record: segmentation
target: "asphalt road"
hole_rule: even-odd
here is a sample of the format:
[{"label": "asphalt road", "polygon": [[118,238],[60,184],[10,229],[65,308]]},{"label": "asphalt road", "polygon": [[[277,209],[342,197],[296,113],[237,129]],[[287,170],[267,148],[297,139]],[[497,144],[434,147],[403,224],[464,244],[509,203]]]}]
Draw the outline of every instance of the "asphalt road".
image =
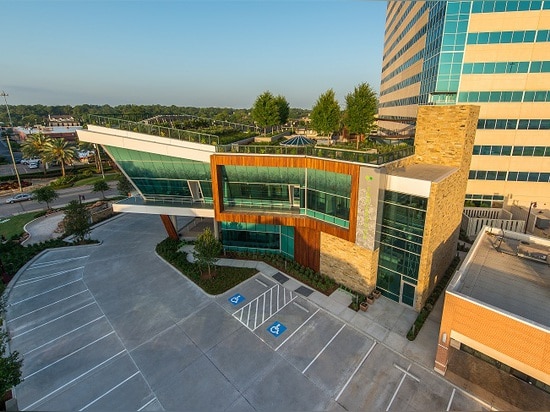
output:
[{"label": "asphalt road", "polygon": [[[84,196],[86,202],[102,199],[102,192],[92,192],[93,186],[87,185],[83,186],[57,190],[59,197],[52,202],[50,206],[55,208],[64,206],[72,200],[79,200],[79,196]],[[6,200],[15,195],[16,193],[0,195],[0,217],[7,217],[33,211],[46,210],[46,203],[39,203],[34,200],[11,204],[7,204]],[[109,182],[111,189],[105,192],[105,198],[114,197],[119,195],[118,191],[116,187],[117,182]]]}]

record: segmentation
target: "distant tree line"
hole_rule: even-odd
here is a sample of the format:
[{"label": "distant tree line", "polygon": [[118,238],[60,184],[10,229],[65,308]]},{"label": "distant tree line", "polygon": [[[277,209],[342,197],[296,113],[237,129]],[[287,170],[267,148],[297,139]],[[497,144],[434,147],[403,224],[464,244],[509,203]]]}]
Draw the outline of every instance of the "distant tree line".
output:
[{"label": "distant tree line", "polygon": [[[35,125],[44,125],[48,115],[69,115],[85,123],[86,115],[93,114],[99,115],[134,118],[140,120],[159,115],[192,115],[212,119],[245,124],[254,124],[251,114],[251,109],[242,109],[211,107],[189,107],[154,105],[121,105],[117,106],[84,104],[75,106],[65,105],[50,106],[46,105],[9,105],[10,113],[14,126],[20,126],[31,127]],[[310,110],[298,108],[289,108],[289,118],[298,119],[308,115]],[[6,126],[10,125],[6,110],[0,110],[0,121]]]}]

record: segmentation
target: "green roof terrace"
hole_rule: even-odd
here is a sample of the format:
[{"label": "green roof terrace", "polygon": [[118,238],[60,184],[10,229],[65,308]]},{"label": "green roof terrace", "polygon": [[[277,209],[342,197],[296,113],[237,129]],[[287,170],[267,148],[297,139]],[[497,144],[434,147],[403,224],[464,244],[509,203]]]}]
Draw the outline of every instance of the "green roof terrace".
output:
[{"label": "green roof terrace", "polygon": [[98,115],[89,115],[87,120],[89,124],[110,128],[134,132],[201,144],[214,145],[217,153],[232,153],[262,155],[291,155],[306,156],[376,165],[382,165],[414,154],[414,146],[403,147],[383,153],[374,153],[363,150],[355,150],[316,145],[312,146],[303,146],[265,145],[266,144],[256,145],[239,141],[222,145],[219,136],[215,135],[145,123],[136,121],[131,121],[114,117],[109,117]]}]

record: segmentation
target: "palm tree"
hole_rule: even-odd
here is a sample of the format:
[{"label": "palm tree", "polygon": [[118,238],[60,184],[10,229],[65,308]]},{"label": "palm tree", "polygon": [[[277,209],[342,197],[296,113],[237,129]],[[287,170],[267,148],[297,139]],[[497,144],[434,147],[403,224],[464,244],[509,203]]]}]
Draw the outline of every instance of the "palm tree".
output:
[{"label": "palm tree", "polygon": [[41,133],[37,133],[30,136],[22,145],[21,149],[24,156],[28,158],[34,158],[39,157],[43,165],[44,173],[46,175],[46,170],[45,165],[48,158],[47,154],[48,150],[48,146],[52,138],[46,136]]},{"label": "palm tree", "polygon": [[46,157],[51,160],[54,160],[60,163],[62,171],[62,176],[65,177],[65,164],[72,164],[75,159],[76,153],[76,148],[74,144],[68,142],[61,138],[55,138],[50,141],[47,146],[47,151]]}]

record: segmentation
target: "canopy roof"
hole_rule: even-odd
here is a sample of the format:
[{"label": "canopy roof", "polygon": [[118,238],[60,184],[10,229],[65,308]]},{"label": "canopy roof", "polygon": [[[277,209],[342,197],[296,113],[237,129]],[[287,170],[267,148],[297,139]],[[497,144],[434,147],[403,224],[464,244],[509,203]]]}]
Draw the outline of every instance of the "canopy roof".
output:
[{"label": "canopy roof", "polygon": [[288,146],[301,146],[314,145],[316,141],[309,139],[302,135],[296,135],[281,143],[281,145]]}]

